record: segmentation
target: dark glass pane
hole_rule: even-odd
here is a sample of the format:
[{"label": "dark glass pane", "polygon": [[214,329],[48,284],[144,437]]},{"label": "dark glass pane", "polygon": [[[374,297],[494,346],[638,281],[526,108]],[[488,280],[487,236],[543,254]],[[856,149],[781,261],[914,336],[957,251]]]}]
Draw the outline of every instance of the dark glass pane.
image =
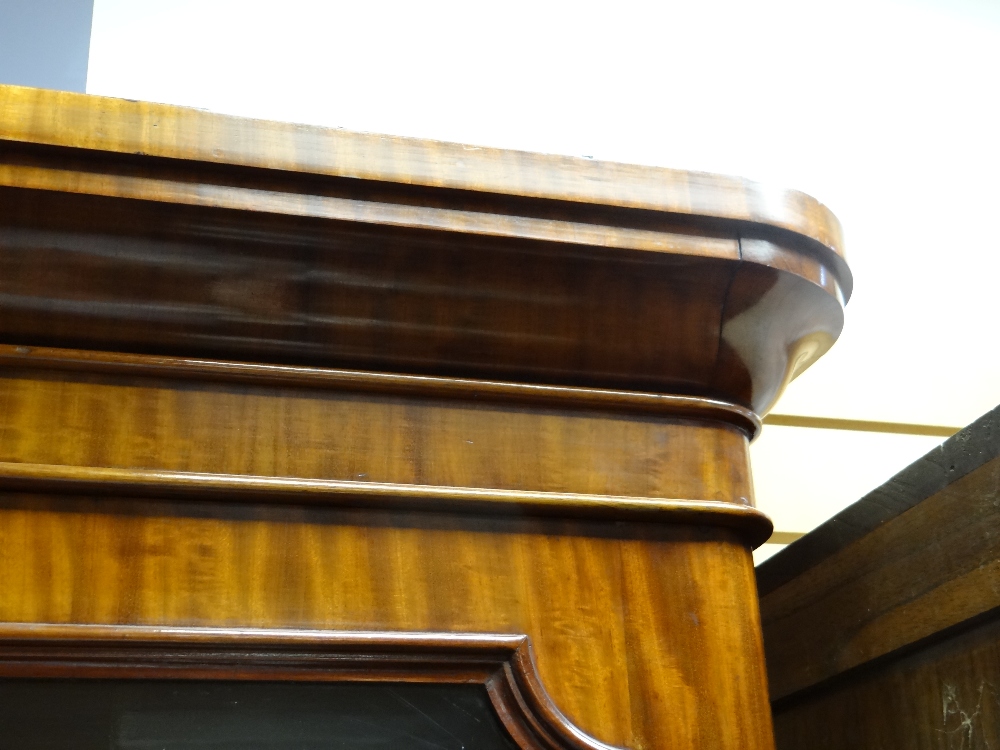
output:
[{"label": "dark glass pane", "polygon": [[498,720],[483,686],[478,685],[110,680],[56,680],[0,679],[0,745],[6,750],[308,750],[352,748],[392,748],[400,750],[514,750],[515,746]]}]

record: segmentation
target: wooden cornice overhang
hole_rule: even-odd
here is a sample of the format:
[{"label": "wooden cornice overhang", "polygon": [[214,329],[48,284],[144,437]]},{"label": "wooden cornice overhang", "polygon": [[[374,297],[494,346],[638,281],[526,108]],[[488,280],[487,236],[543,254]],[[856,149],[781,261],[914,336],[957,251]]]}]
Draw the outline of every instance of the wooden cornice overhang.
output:
[{"label": "wooden cornice overhang", "polygon": [[[764,414],[789,380],[823,353],[838,336],[852,284],[837,220],[824,206],[802,193],[768,188],[739,178],[250,120],[178,107],[2,85],[0,92],[0,222],[4,251],[0,256],[0,333],[5,341],[93,349],[99,340],[131,352],[261,359],[281,362],[717,397]],[[111,266],[130,275],[128,285],[107,284]],[[61,269],[47,274],[41,290],[36,266]]]}]

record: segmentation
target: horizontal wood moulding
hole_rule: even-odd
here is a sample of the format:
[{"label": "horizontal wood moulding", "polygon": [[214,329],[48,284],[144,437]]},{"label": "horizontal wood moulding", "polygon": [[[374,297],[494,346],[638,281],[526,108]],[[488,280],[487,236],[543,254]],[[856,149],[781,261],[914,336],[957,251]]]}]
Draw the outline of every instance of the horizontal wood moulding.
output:
[{"label": "horizontal wood moulding", "polygon": [[668,215],[691,216],[778,228],[803,237],[836,254],[843,253],[840,224],[824,205],[797,191],[770,189],[744,179],[684,171],[609,163],[587,159],[528,153],[282,123],[255,121],[167,105],[7,86],[0,89],[0,104],[5,112],[0,137],[7,142],[61,147],[85,154],[141,155],[144,163],[155,164],[157,159],[190,161],[218,167],[243,167],[281,174],[298,174],[489,196],[515,197],[564,204],[646,210]]},{"label": "horizontal wood moulding", "polygon": [[741,179],[245,120],[180,108],[4,86],[0,92],[0,339],[6,343],[327,367],[706,397],[764,414],[790,380],[825,352],[839,336],[851,284],[836,220],[822,205],[798,192],[771,190]]},{"label": "horizontal wood moulding", "polygon": [[417,511],[455,512],[470,515],[561,518],[570,519],[720,526],[734,529],[754,548],[766,542],[773,528],[767,516],[752,507],[722,502],[473,488],[238,475],[200,474],[196,473],[0,462],[0,491],[45,494],[58,493],[97,497],[109,496],[167,498],[177,500],[227,500],[245,503],[274,502],[289,504]]},{"label": "horizontal wood moulding", "polygon": [[574,410],[619,412],[725,422],[740,428],[751,441],[760,431],[760,419],[750,409],[712,399],[668,394],[489,381],[352,370],[129,354],[0,344],[0,368],[14,370],[46,370],[107,374],[147,378],[250,384],[263,387],[318,389],[472,401],[482,403],[513,403],[536,407]]},{"label": "horizontal wood moulding", "polygon": [[[0,462],[14,463],[335,481],[376,497],[375,487],[421,486],[437,488],[411,492],[457,493],[493,490],[500,507],[513,507],[501,492],[538,493],[537,508],[559,495],[598,496],[753,505],[745,429],[751,418],[744,410],[695,398],[607,392],[284,367],[173,360],[157,357],[4,348],[0,361],[0,406],[7,417],[0,426]],[[480,506],[491,496],[487,491],[474,500]]]}]

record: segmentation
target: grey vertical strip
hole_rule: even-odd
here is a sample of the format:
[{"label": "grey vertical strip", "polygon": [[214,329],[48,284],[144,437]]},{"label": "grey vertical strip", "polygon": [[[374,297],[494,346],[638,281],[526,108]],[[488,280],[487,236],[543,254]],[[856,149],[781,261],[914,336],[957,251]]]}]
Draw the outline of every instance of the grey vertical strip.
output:
[{"label": "grey vertical strip", "polygon": [[94,0],[0,0],[0,83],[69,91],[85,92],[86,88]]}]

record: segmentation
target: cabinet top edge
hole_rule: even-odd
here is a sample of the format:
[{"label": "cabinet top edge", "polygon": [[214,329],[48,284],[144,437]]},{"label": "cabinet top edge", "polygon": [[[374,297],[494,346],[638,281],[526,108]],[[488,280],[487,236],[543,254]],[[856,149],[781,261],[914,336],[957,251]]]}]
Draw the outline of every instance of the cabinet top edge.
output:
[{"label": "cabinet top edge", "polygon": [[0,141],[62,147],[114,154],[128,154],[321,176],[357,179],[423,188],[452,190],[625,209],[646,210],[792,232],[844,259],[842,231],[836,216],[816,199],[797,191],[771,187],[742,178],[698,172],[592,160],[587,158],[527,152],[237,117],[186,107],[0,84]]}]

